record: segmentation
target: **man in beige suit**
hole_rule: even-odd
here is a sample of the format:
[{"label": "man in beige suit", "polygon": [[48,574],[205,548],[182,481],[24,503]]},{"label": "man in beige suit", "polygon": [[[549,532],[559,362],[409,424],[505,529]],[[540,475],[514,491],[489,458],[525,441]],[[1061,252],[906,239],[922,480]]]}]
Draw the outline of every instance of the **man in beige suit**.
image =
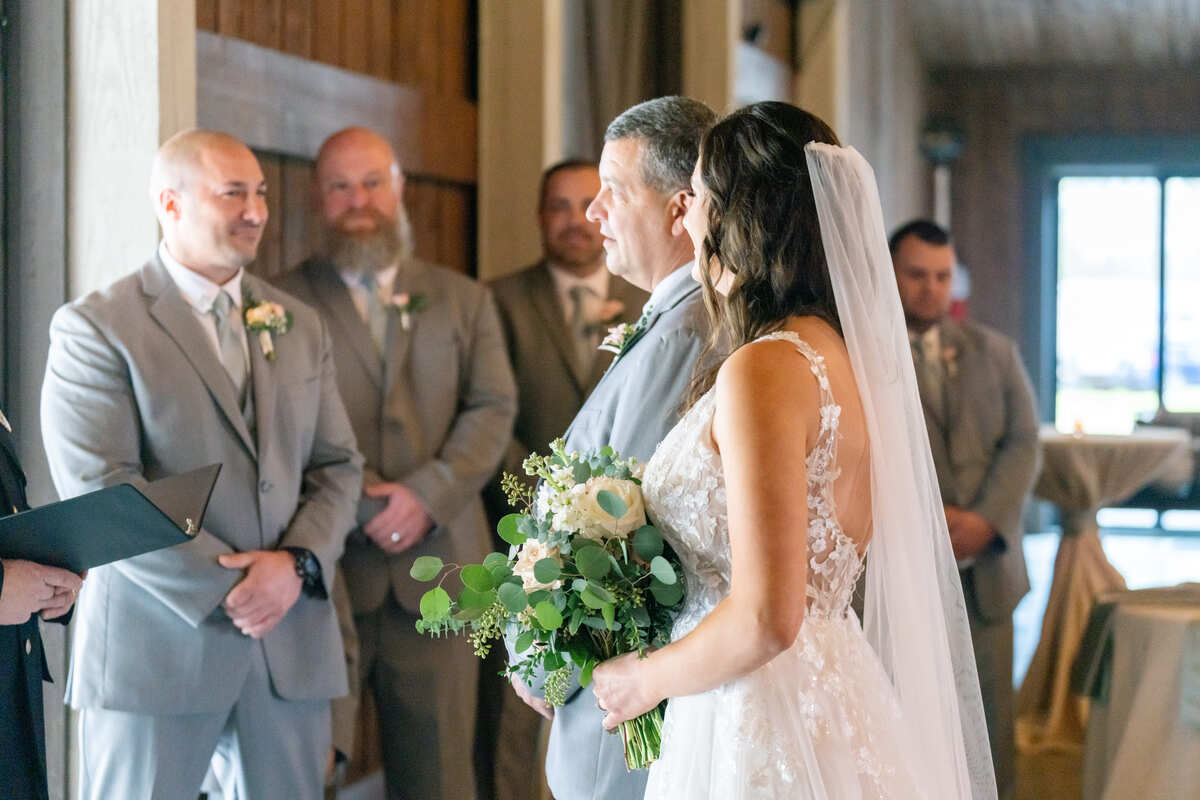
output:
[{"label": "man in beige suit", "polygon": [[[319,800],[329,751],[329,700],[348,691],[342,644],[329,591],[361,486],[362,462],[335,383],[334,355],[326,326],[314,310],[243,271],[254,258],[267,216],[264,177],[252,152],[230,135],[191,130],[166,141],[154,162],[151,194],[164,239],[141,269],[58,310],[52,321],[41,412],[46,451],[56,488],[64,498],[123,482],[135,485],[214,463],[223,464],[201,530],[190,542],[93,569],[79,597],[66,698],[79,711],[80,796],[84,798],[195,798],[215,750],[228,788],[239,797]],[[260,336],[252,329],[253,309],[276,303],[291,316],[291,328]]]},{"label": "man in beige suit", "polygon": [[[501,469],[523,477],[522,462],[532,452],[548,453],[550,441],[562,436],[612,360],[613,354],[596,349],[610,326],[638,320],[649,294],[607,271],[599,224],[586,219],[586,209],[601,189],[598,166],[592,161],[568,160],[549,167],[542,175],[538,216],[543,246],[543,260],[492,283],[521,399],[513,435]],[[497,672],[504,668],[504,654],[498,650],[486,666],[481,681],[479,767],[494,774],[492,793],[496,800],[523,800],[534,797],[543,777],[536,746],[541,719],[514,695]],[[496,477],[484,494],[492,523],[510,511]]]},{"label": "man in beige suit", "polygon": [[392,147],[375,132],[349,127],[325,141],[317,157],[316,194],[324,241],[319,254],[282,279],[280,284],[318,309],[331,329],[339,387],[365,460],[364,495],[342,562],[360,640],[360,673],[378,708],[389,797],[468,800],[476,795],[470,751],[474,736],[478,661],[465,641],[429,639],[414,632],[422,593],[428,588],[409,577],[414,558],[429,554],[459,564],[480,560],[489,550],[489,536],[480,491],[497,468],[511,435],[517,396],[491,292],[463,275],[413,258],[407,217],[402,204],[404,180]]},{"label": "man in beige suit", "polygon": [[945,509],[951,542],[960,567],[1000,797],[1012,797],[1015,787],[1012,612],[1030,587],[1023,553],[1021,516],[1039,469],[1038,424],[1031,385],[1014,342],[980,324],[949,320],[950,286],[956,259],[948,232],[931,221],[916,220],[896,230],[889,243],[909,332],[930,442]]}]

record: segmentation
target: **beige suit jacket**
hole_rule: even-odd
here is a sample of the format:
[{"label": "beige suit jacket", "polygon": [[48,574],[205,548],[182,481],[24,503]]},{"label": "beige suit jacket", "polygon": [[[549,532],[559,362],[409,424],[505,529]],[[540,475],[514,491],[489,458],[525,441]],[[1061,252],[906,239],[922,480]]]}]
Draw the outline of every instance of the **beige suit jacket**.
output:
[{"label": "beige suit jacket", "polygon": [[250,666],[252,648],[263,647],[274,691],[285,699],[327,699],[347,693],[346,668],[332,602],[303,595],[261,643],[239,633],[220,605],[242,573],[217,564],[219,554],[294,546],[310,549],[320,562],[328,593],[361,485],[361,460],[335,383],[333,353],[328,331],[314,310],[248,274],[242,288],[256,298],[280,303],[293,314],[293,329],[275,338],[276,359],[267,361],[255,337],[249,340],[256,427],[248,427],[218,354],[157,255],[139,271],[58,310],[53,319],[41,410],[46,453],[57,490],[63,498],[123,482],[135,485],[216,462],[223,464],[201,531],[191,542],[93,569],[78,600],[67,698],[73,706],[153,713],[213,712],[232,707]]},{"label": "beige suit jacket", "polygon": [[[436,524],[420,544],[401,554],[389,557],[356,528],[350,533],[342,563],[355,614],[377,610],[390,591],[403,608],[417,614],[421,596],[430,587],[411,578],[409,569],[417,556],[432,555],[459,564],[480,560],[488,551],[489,537],[480,492],[497,467],[510,438],[516,406],[516,392],[493,299],[485,287],[458,272],[415,260],[401,266],[392,290],[426,298],[427,307],[410,315],[411,328],[405,331],[398,313],[389,314],[385,353],[381,357],[334,264],[313,258],[280,279],[280,285],[315,307],[326,320],[332,335],[339,388],[366,463],[366,483],[380,480],[401,482],[419,497]],[[358,523],[365,522],[378,507],[364,502]]]},{"label": "beige suit jacket", "polygon": [[[532,452],[546,453],[550,442],[563,434],[612,361],[612,354],[597,350],[590,364],[579,363],[549,267],[543,261],[517,272],[491,283],[517,383],[519,403],[513,435],[502,465],[503,471],[523,476],[522,462]],[[609,299],[619,301],[625,306],[618,322],[637,322],[650,295],[614,275],[609,282]],[[506,503],[489,498],[493,514],[507,513]]]}]

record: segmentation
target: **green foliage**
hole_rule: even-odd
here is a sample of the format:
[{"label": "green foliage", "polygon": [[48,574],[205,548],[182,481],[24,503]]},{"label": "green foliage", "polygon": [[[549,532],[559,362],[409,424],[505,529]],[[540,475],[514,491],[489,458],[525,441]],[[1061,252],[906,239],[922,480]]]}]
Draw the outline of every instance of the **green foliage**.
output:
[{"label": "green foliage", "polygon": [[624,516],[628,509],[627,504],[616,494],[608,490],[602,490],[596,494],[597,504],[609,515],[615,519],[619,519]]},{"label": "green foliage", "polygon": [[449,615],[451,604],[451,599],[448,593],[440,587],[435,587],[424,594],[420,601],[420,610],[422,617],[433,621],[437,621]]},{"label": "green foliage", "polygon": [[519,532],[518,527],[523,515],[515,514],[510,514],[503,517],[497,524],[497,533],[502,539],[510,544],[518,546],[524,543],[528,536]]},{"label": "green foliage", "polygon": [[431,581],[438,577],[444,565],[442,560],[435,556],[421,556],[415,560],[410,570],[410,576],[419,581],[424,582]]},{"label": "green foliage", "polygon": [[653,526],[647,525],[638,529],[633,536],[633,542],[634,550],[641,559],[648,562],[657,556],[663,555],[664,542],[660,533]]},{"label": "green foliage", "polygon": [[589,579],[596,580],[602,579],[607,576],[611,568],[607,551],[601,546],[589,545],[579,549],[575,554],[575,562],[580,574]]}]

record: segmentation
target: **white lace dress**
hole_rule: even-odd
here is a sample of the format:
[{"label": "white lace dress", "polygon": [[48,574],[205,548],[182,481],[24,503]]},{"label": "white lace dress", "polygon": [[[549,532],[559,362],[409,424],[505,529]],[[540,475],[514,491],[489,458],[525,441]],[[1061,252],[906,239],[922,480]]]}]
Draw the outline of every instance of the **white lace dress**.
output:
[{"label": "white lace dress", "polygon": [[[907,740],[891,685],[849,605],[862,564],[854,543],[840,529],[832,488],[837,475],[837,444],[840,409],[832,396],[823,358],[792,332],[780,332],[763,338],[791,340],[807,360],[821,391],[821,434],[807,458],[808,537],[809,561],[806,616],[794,645],[751,674],[704,693],[668,701],[661,758],[651,768],[646,798],[727,800],[777,798],[924,798],[908,768],[907,748],[917,743]],[[687,596],[672,636],[678,639],[693,629],[730,590],[730,560],[725,489],[720,457],[712,448],[713,392],[699,400],[660,444],[645,470],[643,485],[649,513],[682,560]]]}]

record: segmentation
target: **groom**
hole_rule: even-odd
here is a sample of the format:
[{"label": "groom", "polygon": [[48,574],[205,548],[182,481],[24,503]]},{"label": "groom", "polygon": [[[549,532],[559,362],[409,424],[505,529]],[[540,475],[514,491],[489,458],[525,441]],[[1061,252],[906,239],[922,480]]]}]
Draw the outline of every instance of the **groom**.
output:
[{"label": "groom", "polygon": [[[608,270],[652,294],[636,327],[625,338],[619,354],[575,418],[565,435],[568,452],[610,445],[623,456],[645,461],[678,419],[680,404],[709,332],[699,285],[691,278],[692,244],[682,222],[690,201],[690,181],[702,135],[716,121],[712,111],[695,100],[674,96],[650,100],[626,110],[607,127],[600,163],[601,190],[587,210],[588,219],[600,223]],[[626,771],[621,738],[605,734],[593,695],[576,687],[566,703],[555,711],[514,677],[514,689],[533,709],[553,718],[546,763],[547,780],[556,800],[611,800],[642,797],[648,773]]]}]

